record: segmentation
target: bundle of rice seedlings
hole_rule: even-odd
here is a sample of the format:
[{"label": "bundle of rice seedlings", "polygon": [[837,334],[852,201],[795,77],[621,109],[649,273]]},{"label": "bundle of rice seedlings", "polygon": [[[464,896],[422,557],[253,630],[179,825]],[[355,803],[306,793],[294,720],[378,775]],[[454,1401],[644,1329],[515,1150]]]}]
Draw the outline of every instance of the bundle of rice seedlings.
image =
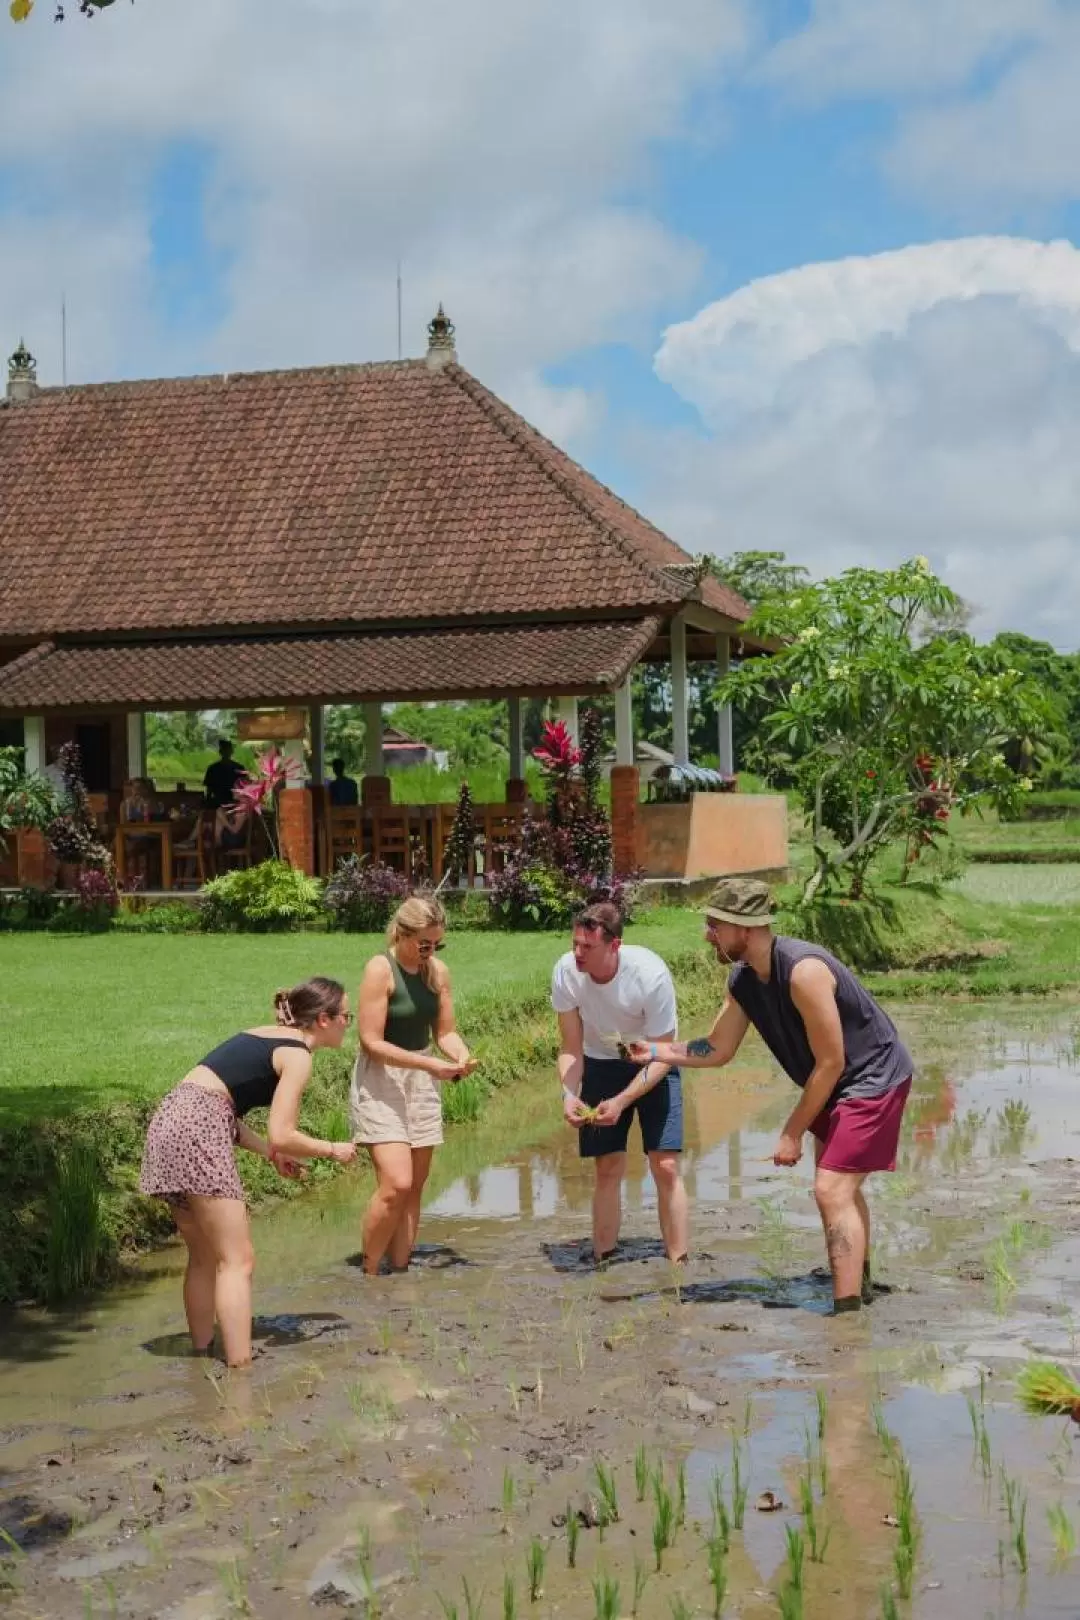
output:
[{"label": "bundle of rice seedlings", "polygon": [[1017,1388],[1021,1404],[1026,1411],[1035,1414],[1067,1415],[1080,1424],[1080,1385],[1057,1364],[1044,1360],[1033,1360],[1022,1368],[1017,1377]]}]

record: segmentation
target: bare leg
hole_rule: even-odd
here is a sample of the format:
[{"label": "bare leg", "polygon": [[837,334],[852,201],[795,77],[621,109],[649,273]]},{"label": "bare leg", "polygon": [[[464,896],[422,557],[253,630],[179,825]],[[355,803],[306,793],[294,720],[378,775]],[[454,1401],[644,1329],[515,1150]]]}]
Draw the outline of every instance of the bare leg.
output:
[{"label": "bare leg", "polygon": [[416,1240],[419,1225],[423,1191],[430,1171],[434,1148],[411,1149],[412,1169],[412,1183],[388,1249],[390,1264],[394,1270],[403,1270],[407,1268]]},{"label": "bare leg", "polygon": [[173,1217],[189,1252],[183,1287],[184,1307],[193,1348],[197,1352],[207,1351],[213,1342],[215,1318],[215,1298],[217,1263],[213,1247],[203,1235],[192,1214],[186,1207],[173,1206]]},{"label": "bare leg", "polygon": [[363,1218],[362,1233],[365,1275],[376,1275],[383,1257],[389,1248],[404,1211],[412,1186],[414,1156],[407,1142],[389,1142],[368,1145],[377,1176],[377,1186]]},{"label": "bare leg", "polygon": [[814,1195],[824,1227],[835,1301],[860,1299],[864,1262],[867,1255],[867,1231],[858,1208],[857,1197],[865,1178],[864,1174],[823,1169],[819,1167],[815,1174]]},{"label": "bare leg", "polygon": [[869,1208],[861,1187],[855,1195],[855,1203],[864,1229],[864,1257],[861,1287],[863,1303],[868,1304],[873,1302],[873,1290],[871,1256],[871,1220]]},{"label": "bare leg", "polygon": [[596,1179],[593,1200],[592,1216],[594,1257],[600,1259],[614,1249],[618,1240],[621,1218],[621,1191],[626,1165],[626,1153],[621,1152],[602,1155],[595,1159]]},{"label": "bare leg", "polygon": [[680,1169],[680,1155],[673,1152],[649,1152],[648,1157],[651,1173],[657,1190],[659,1221],[667,1257],[674,1262],[686,1257],[688,1246],[688,1200]]},{"label": "bare leg", "polygon": [[227,1363],[231,1367],[248,1366],[251,1360],[252,1304],[252,1280],[255,1262],[246,1207],[242,1200],[191,1195],[190,1215],[214,1255],[215,1263],[214,1303]]}]

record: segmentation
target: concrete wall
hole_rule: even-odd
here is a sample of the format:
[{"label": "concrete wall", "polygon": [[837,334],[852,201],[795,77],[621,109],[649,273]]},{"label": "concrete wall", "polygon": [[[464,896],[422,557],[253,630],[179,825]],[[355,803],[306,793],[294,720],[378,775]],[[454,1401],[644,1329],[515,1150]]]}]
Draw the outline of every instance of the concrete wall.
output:
[{"label": "concrete wall", "polygon": [[782,795],[694,794],[687,802],[675,804],[645,804],[638,807],[638,863],[648,877],[689,879],[752,872],[774,871],[789,865],[787,803]]}]

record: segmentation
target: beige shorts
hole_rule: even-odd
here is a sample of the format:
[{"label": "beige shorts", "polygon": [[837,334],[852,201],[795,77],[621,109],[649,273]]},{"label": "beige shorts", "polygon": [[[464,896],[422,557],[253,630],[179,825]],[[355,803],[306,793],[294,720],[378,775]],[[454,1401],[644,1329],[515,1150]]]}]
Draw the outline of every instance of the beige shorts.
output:
[{"label": "beige shorts", "polygon": [[387,1065],[371,1061],[361,1053],[354,1067],[350,1092],[350,1117],[353,1140],[366,1145],[401,1141],[413,1148],[437,1147],[443,1143],[441,1085],[427,1072],[410,1067]]}]

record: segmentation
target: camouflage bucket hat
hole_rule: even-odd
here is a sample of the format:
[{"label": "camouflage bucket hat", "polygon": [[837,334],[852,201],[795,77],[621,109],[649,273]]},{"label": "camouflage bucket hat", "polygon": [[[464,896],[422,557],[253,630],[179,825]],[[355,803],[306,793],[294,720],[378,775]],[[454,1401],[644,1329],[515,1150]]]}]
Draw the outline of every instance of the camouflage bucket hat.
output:
[{"label": "camouflage bucket hat", "polygon": [[772,905],[768,886],[756,878],[731,878],[720,881],[710,894],[705,909],[706,919],[747,927],[770,926]]}]

